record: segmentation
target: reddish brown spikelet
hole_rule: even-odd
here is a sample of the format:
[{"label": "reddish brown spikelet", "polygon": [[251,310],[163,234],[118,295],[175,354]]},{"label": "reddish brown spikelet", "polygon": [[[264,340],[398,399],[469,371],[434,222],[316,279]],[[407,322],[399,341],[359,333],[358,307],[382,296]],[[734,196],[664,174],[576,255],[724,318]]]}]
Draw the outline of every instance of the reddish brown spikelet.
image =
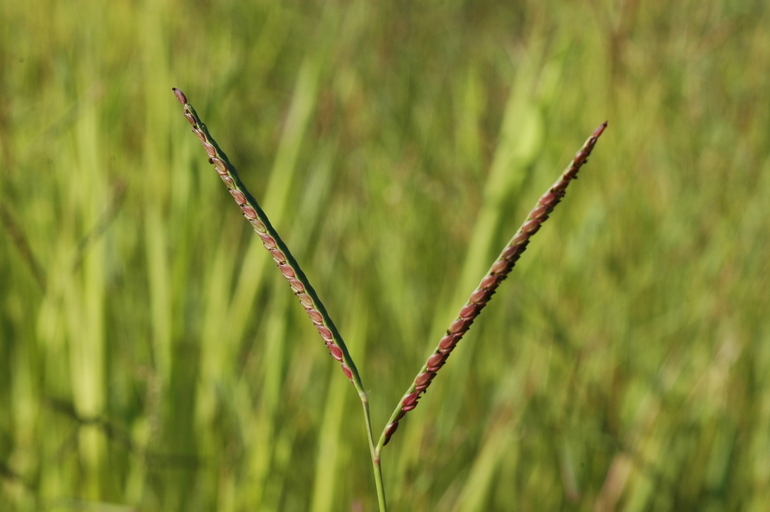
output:
[{"label": "reddish brown spikelet", "polygon": [[452,322],[441,341],[400,403],[400,411],[384,431],[385,440],[383,445],[387,444],[398,426],[399,420],[409,411],[415,408],[422,393],[426,391],[438,371],[445,363],[449,355],[487,303],[498,286],[507,276],[528,245],[530,239],[540,228],[564,196],[568,185],[576,177],[581,166],[585,164],[598,139],[608,125],[606,121],[591,134],[570,164],[557,181],[541,197],[520,228],[507,245],[461,310],[456,320]]},{"label": "reddish brown spikelet", "polygon": [[179,102],[183,105],[187,103],[188,102],[186,97],[184,93],[179,89],[174,87],[172,90],[174,93]]}]

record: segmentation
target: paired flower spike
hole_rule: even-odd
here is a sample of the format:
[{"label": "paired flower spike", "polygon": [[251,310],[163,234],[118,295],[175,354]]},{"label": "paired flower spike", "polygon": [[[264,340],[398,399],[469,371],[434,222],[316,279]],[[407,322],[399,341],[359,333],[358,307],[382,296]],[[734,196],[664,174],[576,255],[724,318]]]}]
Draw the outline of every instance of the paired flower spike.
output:
[{"label": "paired flower spike", "polygon": [[[589,137],[560,177],[540,199],[525,221],[504,249],[461,310],[457,318],[449,327],[436,348],[416,377],[394,411],[375,448],[370,434],[370,442],[373,458],[379,465],[379,451],[388,443],[403,417],[417,406],[419,398],[426,390],[457,344],[467,331],[525,250],[531,238],[540,228],[564,196],[569,183],[576,178],[579,170],[586,162],[597,141],[607,126],[605,121]],[[184,108],[184,114],[204,148],[217,173],[268,251],[318,331],[333,358],[340,363],[341,369],[356,388],[363,401],[368,422],[367,396],[356,367],[342,338],[310,283],[256,201],[240,180],[236,170],[214,140],[181,89],[173,88],[175,95]]]}]

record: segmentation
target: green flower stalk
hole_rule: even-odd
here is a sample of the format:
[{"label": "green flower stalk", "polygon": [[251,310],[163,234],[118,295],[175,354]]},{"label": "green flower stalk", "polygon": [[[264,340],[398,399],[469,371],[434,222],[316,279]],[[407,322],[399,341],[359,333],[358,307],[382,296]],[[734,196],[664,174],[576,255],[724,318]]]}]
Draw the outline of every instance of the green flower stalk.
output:
[{"label": "green flower stalk", "polygon": [[207,128],[181,90],[173,88],[174,93],[184,108],[184,114],[207,154],[208,158],[247,220],[253,227],[320,335],[331,355],[340,365],[343,372],[357,390],[362,403],[375,479],[380,512],[387,512],[380,460],[381,450],[390,440],[404,416],[418,405],[418,400],[427,389],[457,344],[489,301],[499,285],[508,275],[532,238],[564,196],[569,183],[576,178],[579,170],[586,162],[597,141],[607,126],[606,122],[599,126],[587,140],[559,179],[541,198],[460,311],[456,320],[451,324],[433,352],[403,396],[387,423],[376,445],[373,436],[367,394],[355,364],[341,336],[309,281],[257,202],[241,181],[236,170],[211,136]]}]

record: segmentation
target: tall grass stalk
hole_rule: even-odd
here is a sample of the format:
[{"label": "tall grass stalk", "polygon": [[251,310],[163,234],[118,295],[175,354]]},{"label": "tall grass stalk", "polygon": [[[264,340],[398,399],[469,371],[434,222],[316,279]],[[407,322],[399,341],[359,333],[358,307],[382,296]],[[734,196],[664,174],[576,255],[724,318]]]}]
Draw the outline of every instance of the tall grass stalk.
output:
[{"label": "tall grass stalk", "polygon": [[[177,100],[183,105],[185,117],[192,126],[192,130],[201,143],[209,159],[243,214],[258,235],[319,333],[330,353],[357,391],[362,404],[380,511],[386,512],[387,508],[381,466],[381,451],[397,430],[400,420],[417,406],[419,398],[427,389],[456,346],[513,268],[532,238],[566,194],[566,189],[586,162],[599,138],[607,126],[607,122],[600,125],[586,141],[562,175],[541,197],[525,221],[493,264],[447,331],[402,398],[387,423],[376,445],[373,437],[368,398],[361,377],[344,341],[320,299],[294,257],[273,227],[265,213],[240,179],[235,168],[213,138],[181,89],[172,88]],[[278,396],[274,389],[270,396]]]}]

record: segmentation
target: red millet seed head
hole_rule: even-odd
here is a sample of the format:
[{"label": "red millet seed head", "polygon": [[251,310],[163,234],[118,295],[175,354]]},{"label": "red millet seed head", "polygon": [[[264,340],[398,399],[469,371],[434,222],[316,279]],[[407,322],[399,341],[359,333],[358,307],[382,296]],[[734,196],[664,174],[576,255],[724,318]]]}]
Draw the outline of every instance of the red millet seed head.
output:
[{"label": "red millet seed head", "polygon": [[339,346],[333,343],[327,343],[327,345],[333,358],[340,362],[344,361],[343,360],[343,353]]},{"label": "red millet seed head", "polygon": [[341,368],[344,373],[348,379],[352,379],[352,375],[353,376],[351,371],[345,363],[340,363]]},{"label": "red millet seed head", "polygon": [[402,399],[402,406],[408,406],[414,403],[419,399],[420,393],[421,392],[415,391],[414,391]]},{"label": "red millet seed head", "polygon": [[320,326],[316,326],[322,338],[327,342],[332,342],[333,338],[331,331],[326,327],[322,325]]},{"label": "red millet seed head", "polygon": [[479,310],[481,309],[479,305],[471,303],[472,304],[466,304],[461,310],[458,317],[464,318],[468,318],[477,315]]},{"label": "red millet seed head", "polygon": [[221,175],[225,175],[227,174],[227,170],[225,165],[223,161],[220,159],[216,157],[212,157],[210,161],[215,167],[216,172]]},{"label": "red millet seed head", "polygon": [[184,105],[184,104],[188,103],[187,99],[185,95],[180,89],[173,87],[172,90],[174,93],[179,102]]},{"label": "red millet seed head", "polygon": [[230,189],[229,191],[232,196],[236,202],[240,205],[242,205],[246,203],[246,198],[244,194],[240,191],[235,189]]},{"label": "red millet seed head", "polygon": [[488,299],[488,291],[484,289],[477,289],[470,295],[469,302],[477,304],[482,305],[486,303]]},{"label": "red millet seed head", "polygon": [[[295,292],[301,304],[306,311],[310,311],[313,310],[313,300],[306,293],[302,292]],[[292,286],[293,290],[295,288]],[[312,316],[311,319],[312,321]]]},{"label": "red millet seed head", "polygon": [[479,285],[479,289],[489,289],[497,286],[498,277],[494,275],[488,275],[484,277]]},{"label": "red millet seed head", "polygon": [[279,265],[285,263],[286,261],[286,257],[284,253],[278,249],[276,248],[272,248],[274,249],[270,249],[270,252],[274,261]]},{"label": "red millet seed head", "polygon": [[450,326],[448,330],[449,334],[455,334],[462,333],[466,332],[473,322],[473,319],[463,319],[461,318],[454,321]]},{"label": "red millet seed head", "polygon": [[[307,313],[311,320],[315,324],[320,324],[323,322],[323,318],[320,312],[315,309],[309,309],[308,308]],[[303,297],[307,297],[309,299],[311,298],[303,293]],[[300,300],[302,301],[302,297]],[[304,306],[304,301],[303,304]]]},{"label": "red millet seed head", "polygon": [[185,110],[185,114],[184,112],[185,117],[192,126],[195,127],[197,124],[195,119],[189,112]]},{"label": "red millet seed head", "polygon": [[401,410],[404,412],[408,412],[412,410],[417,407],[417,402],[415,402],[410,405],[406,406],[403,406]]},{"label": "red millet seed head", "polygon": [[389,439],[394,434],[398,427],[398,422],[393,422],[388,425],[385,430],[385,437]]},{"label": "red millet seed head", "polygon": [[206,138],[202,131],[196,128],[193,128],[193,133],[198,137],[201,142],[202,143],[206,142]]},{"label": "red millet seed head", "polygon": [[573,168],[578,168],[584,164],[587,160],[588,154],[588,152],[582,150],[577,152],[574,158],[573,163]]},{"label": "red millet seed head", "polygon": [[428,366],[426,367],[428,371],[437,372],[444,366],[445,362],[443,361],[438,364],[434,366]]},{"label": "red millet seed head", "polygon": [[437,352],[430,356],[427,362],[426,366],[428,370],[436,372],[433,368],[438,367],[443,364],[447,357],[448,357],[446,353]]},{"label": "red millet seed head", "polygon": [[561,199],[560,195],[554,192],[548,192],[541,197],[539,201],[539,205],[549,208],[554,207]]},{"label": "red millet seed head", "polygon": [[396,423],[400,421],[405,416],[406,412],[402,410],[399,412],[394,420],[394,423]]},{"label": "red millet seed head", "polygon": [[279,269],[281,272],[287,279],[294,278],[296,275],[293,269],[289,265],[285,264],[281,265],[279,265]]},{"label": "red millet seed head", "polygon": [[242,213],[247,220],[251,222],[251,221],[256,220],[256,216],[257,216],[256,212],[251,206],[247,205],[240,205],[240,207],[242,211]]},{"label": "red millet seed head", "polygon": [[[295,279],[290,279],[289,281],[292,289],[297,295],[307,296],[305,292],[306,291],[304,286],[299,280]],[[312,300],[308,295],[308,299],[310,299],[312,305]],[[301,302],[303,300],[300,298]]]},{"label": "red millet seed head", "polygon": [[515,245],[519,245],[523,243],[527,240],[529,236],[527,233],[520,229],[520,231],[515,234],[513,239],[512,239],[510,244],[511,246]]},{"label": "red millet seed head", "polygon": [[495,262],[490,271],[494,274],[498,274],[507,273],[510,269],[510,261],[504,259],[499,261]]},{"label": "red millet seed head", "polygon": [[263,244],[268,250],[272,250],[276,248],[276,243],[274,239],[268,234],[257,233],[260,238]]},{"label": "red millet seed head", "polygon": [[216,156],[216,151],[214,147],[210,143],[206,142],[202,143],[202,144],[208,156],[211,158]]},{"label": "red millet seed head", "polygon": [[515,257],[519,257],[517,253],[519,253],[521,249],[521,245],[508,245],[503,252],[502,257],[507,260],[511,260]]},{"label": "red millet seed head", "polygon": [[521,231],[530,235],[534,234],[540,229],[542,222],[537,219],[531,219],[522,224]]},{"label": "red millet seed head", "polygon": [[426,371],[421,374],[416,378],[414,382],[416,386],[423,386],[431,382],[431,380],[435,377],[436,373]]},{"label": "red millet seed head", "polygon": [[234,181],[230,176],[226,175],[221,175],[223,176],[220,176],[222,180],[228,188],[228,189],[232,189],[235,185]]},{"label": "red millet seed head", "polygon": [[533,209],[530,213],[530,218],[535,219],[542,219],[543,216],[547,215],[549,208],[549,207],[541,205],[538,205],[537,207]]},{"label": "red millet seed head", "polygon": [[439,349],[443,351],[451,350],[455,346],[458,341],[458,337],[456,335],[448,334],[443,337],[439,343]]},{"label": "red millet seed head", "polygon": [[291,287],[295,294],[302,295],[306,295],[305,292],[306,291],[304,286],[298,279],[294,278],[293,279],[289,279],[289,282]]}]

